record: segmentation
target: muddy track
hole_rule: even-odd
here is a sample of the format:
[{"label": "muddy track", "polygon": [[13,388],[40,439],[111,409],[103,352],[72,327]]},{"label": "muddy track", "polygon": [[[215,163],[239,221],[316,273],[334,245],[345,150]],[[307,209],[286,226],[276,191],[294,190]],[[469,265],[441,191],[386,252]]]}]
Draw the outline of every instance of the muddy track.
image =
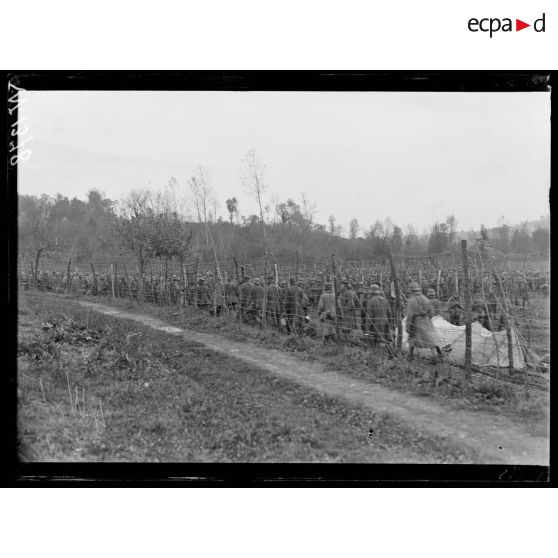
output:
[{"label": "muddy track", "polygon": [[392,390],[370,382],[350,378],[333,370],[326,370],[322,364],[304,362],[279,350],[260,347],[248,342],[236,342],[216,335],[178,328],[151,316],[126,312],[107,305],[83,301],[74,301],[82,306],[116,317],[131,320],[164,332],[203,344],[213,351],[233,357],[306,387],[312,388],[330,396],[348,401],[379,413],[385,413],[408,424],[413,429],[427,434],[445,437],[456,443],[469,447],[478,453],[481,463],[495,463],[537,465],[549,465],[549,438],[533,436],[516,424],[512,424],[504,418],[480,412],[457,411],[441,405],[431,400]]}]

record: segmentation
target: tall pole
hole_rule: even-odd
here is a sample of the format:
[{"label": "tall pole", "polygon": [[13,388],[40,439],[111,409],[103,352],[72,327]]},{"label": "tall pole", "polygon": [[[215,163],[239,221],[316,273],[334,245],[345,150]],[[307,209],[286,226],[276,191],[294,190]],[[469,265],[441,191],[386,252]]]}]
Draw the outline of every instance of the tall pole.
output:
[{"label": "tall pole", "polygon": [[507,301],[503,287],[499,276],[494,272],[494,276],[496,284],[501,300],[506,331],[508,344],[508,359],[509,371],[510,375],[514,375],[514,362],[513,353],[512,334],[511,330],[509,309]]},{"label": "tall pole", "polygon": [[124,262],[124,266],[126,282],[130,299],[131,301],[133,298],[132,292],[131,290],[130,279],[128,274],[126,262]]},{"label": "tall pole", "polygon": [[465,327],[465,369],[468,376],[470,377],[472,360],[472,319],[470,282],[468,261],[467,244],[467,240],[462,240],[461,244],[462,252],[462,261],[464,278]]},{"label": "tall pole", "polygon": [[[335,258],[333,253],[331,257],[332,265],[333,291],[334,295],[335,311],[335,325],[337,341],[340,348],[341,346],[341,342],[339,328],[338,301],[338,296],[337,292],[338,288],[338,284],[335,263]],[[297,260],[298,263],[298,257]]]},{"label": "tall pole", "polygon": [[95,273],[95,270],[92,263],[90,261],[90,265],[92,270],[94,282],[95,288],[95,296],[98,296],[98,288],[97,277]]},{"label": "tall pole", "polygon": [[268,288],[267,290],[268,285],[267,280],[268,267],[268,263],[267,250],[264,256],[264,269],[263,286],[262,284],[263,290],[262,310],[261,323],[262,327],[265,329],[267,325],[267,315],[268,293]]},{"label": "tall pole", "polygon": [[71,257],[68,261],[67,268],[66,292],[69,293],[70,291],[71,284],[70,273]]},{"label": "tall pole", "polygon": [[115,287],[114,268],[114,264],[112,264],[110,265],[111,285],[112,297],[114,300],[115,296]]},{"label": "tall pole", "polygon": [[393,284],[394,282],[395,298],[394,311],[395,315],[397,331],[397,335],[396,346],[399,351],[402,346],[402,339],[401,298],[400,287],[399,283],[396,269],[391,252],[389,250],[388,255],[391,270],[392,278]]}]

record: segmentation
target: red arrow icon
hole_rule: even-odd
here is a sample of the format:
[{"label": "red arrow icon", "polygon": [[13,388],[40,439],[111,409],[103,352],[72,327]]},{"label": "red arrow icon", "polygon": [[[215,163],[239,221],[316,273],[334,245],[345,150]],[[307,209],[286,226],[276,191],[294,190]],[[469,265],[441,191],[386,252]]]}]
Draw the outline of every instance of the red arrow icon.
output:
[{"label": "red arrow icon", "polygon": [[531,25],[522,21],[523,20],[516,19],[516,31],[519,31],[526,28],[530,26]]}]

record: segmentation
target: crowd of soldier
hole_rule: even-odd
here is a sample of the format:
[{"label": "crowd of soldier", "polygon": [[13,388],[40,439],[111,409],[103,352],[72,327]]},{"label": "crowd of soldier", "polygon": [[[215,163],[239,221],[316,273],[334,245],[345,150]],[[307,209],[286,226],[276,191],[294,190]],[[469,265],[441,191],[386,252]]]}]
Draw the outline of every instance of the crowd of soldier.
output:
[{"label": "crowd of soldier", "polygon": [[[463,325],[465,321],[465,309],[459,283],[452,281],[449,273],[427,273],[421,270],[419,283],[409,270],[401,272],[400,283],[409,286],[401,295],[397,305],[393,282],[384,281],[381,274],[369,275],[368,285],[359,281],[355,276],[342,278],[334,295],[333,285],[326,277],[279,280],[269,275],[266,280],[245,275],[239,283],[230,276],[224,281],[214,274],[186,283],[174,274],[167,278],[145,275],[142,282],[137,275],[121,275],[114,280],[110,274],[96,273],[72,273],[69,282],[63,273],[42,271],[35,277],[20,273],[20,281],[25,289],[35,283],[38,289],[62,293],[68,291],[75,294],[140,298],[154,303],[196,307],[218,317],[225,312],[246,324],[255,325],[265,322],[268,327],[291,333],[314,332],[326,339],[333,339],[356,332],[367,334],[372,343],[391,343],[398,319],[405,317],[408,307],[408,299],[418,292],[423,295],[422,306],[429,306],[428,315],[440,315],[454,325]],[[504,307],[496,294],[496,286],[492,278],[486,277],[481,287],[479,278],[473,281],[472,320],[480,322],[486,329],[501,330],[506,322]],[[518,291],[522,307],[529,299],[529,292],[534,289],[548,295],[548,284],[541,281],[539,272],[530,273],[530,281],[525,281],[525,270],[520,273],[516,271],[502,276],[502,288],[509,287],[510,283],[520,279]],[[310,320],[311,309],[317,310],[316,319]],[[511,303],[520,304],[513,297]]]}]

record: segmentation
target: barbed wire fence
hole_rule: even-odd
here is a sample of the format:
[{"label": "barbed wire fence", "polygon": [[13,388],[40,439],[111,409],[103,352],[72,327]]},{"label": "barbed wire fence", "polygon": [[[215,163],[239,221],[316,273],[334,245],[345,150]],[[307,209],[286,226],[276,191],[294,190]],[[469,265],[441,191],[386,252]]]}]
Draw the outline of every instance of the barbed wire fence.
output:
[{"label": "barbed wire fence", "polygon": [[[401,350],[407,286],[412,282],[417,282],[425,295],[428,289],[433,289],[442,309],[441,313],[453,326],[465,326],[464,337],[465,367],[470,370],[472,346],[491,345],[485,361],[493,363],[495,355],[497,369],[507,368],[513,375],[521,353],[521,362],[531,366],[538,358],[537,354],[549,352],[549,270],[544,264],[535,265],[528,262],[489,257],[480,250],[467,250],[466,244],[461,253],[451,252],[436,255],[412,256],[391,253],[365,261],[344,260],[333,255],[331,259],[304,257],[297,253],[287,257],[262,256],[247,262],[215,255],[212,261],[198,255],[186,261],[146,259],[143,266],[144,274],[140,277],[138,260],[129,256],[98,255],[89,261],[74,261],[71,254],[58,253],[44,256],[39,270],[34,270],[32,257],[20,254],[18,261],[18,275],[24,287],[82,296],[87,295],[129,299],[147,303],[185,308],[208,307],[215,313],[218,305],[233,319],[237,319],[238,311],[231,312],[231,295],[225,284],[233,283],[237,288],[244,276],[261,278],[264,289],[271,273],[273,282],[284,287],[293,279],[302,288],[304,295],[300,307],[295,310],[304,321],[314,325],[318,320],[318,303],[326,283],[333,283],[339,306],[336,319],[339,341],[369,336],[378,337],[367,308],[370,285],[377,285],[390,304],[394,350]],[[198,305],[197,290],[200,279],[204,279],[208,289],[207,304]],[[348,288],[356,293],[349,308],[344,302],[352,297],[339,296]],[[472,331],[473,322],[481,322],[484,331]],[[308,333],[311,326],[299,330]],[[488,345],[486,331],[492,340]]]}]

